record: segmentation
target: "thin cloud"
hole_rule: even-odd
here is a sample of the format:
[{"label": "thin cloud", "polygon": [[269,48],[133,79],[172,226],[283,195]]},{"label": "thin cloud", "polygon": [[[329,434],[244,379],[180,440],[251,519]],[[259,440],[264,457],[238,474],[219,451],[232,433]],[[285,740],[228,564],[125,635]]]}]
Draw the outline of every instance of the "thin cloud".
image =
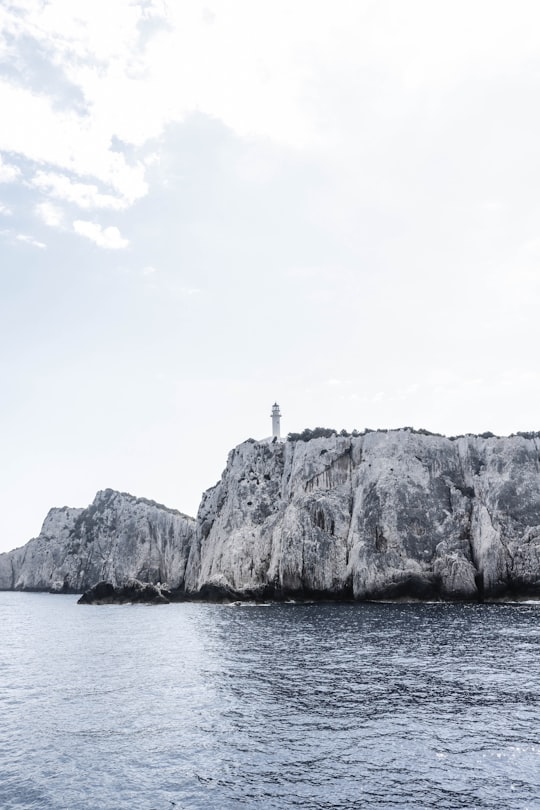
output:
[{"label": "thin cloud", "polygon": [[[114,189],[122,198],[131,204],[145,195],[148,189],[145,179],[145,167],[140,163],[128,163],[123,153],[111,149],[112,128],[97,117],[87,119],[72,110],[66,112],[55,108],[51,99],[37,95],[25,88],[15,87],[4,79],[0,79],[0,109],[17,110],[17,115],[10,116],[0,129],[0,149],[21,156],[27,160],[49,165],[79,176],[90,177]],[[4,172],[6,181],[11,182],[19,178],[22,173],[17,167],[10,166]],[[39,138],[34,124],[39,121]]]},{"label": "thin cloud", "polygon": [[42,221],[49,227],[60,228],[64,226],[64,214],[62,210],[53,204],[48,202],[36,204],[36,212]]},{"label": "thin cloud", "polygon": [[47,247],[45,243],[39,241],[30,235],[21,233],[16,235],[16,240],[20,242],[28,244],[32,246],[40,249],[44,249]]},{"label": "thin cloud", "polygon": [[99,208],[117,210],[124,210],[129,204],[129,200],[124,197],[101,193],[96,185],[78,182],[74,181],[66,175],[50,172],[38,171],[31,181],[31,185],[43,192],[63,201],[74,204],[83,209],[94,209]]},{"label": "thin cloud", "polygon": [[10,183],[16,181],[19,177],[21,173],[17,166],[4,162],[2,157],[0,154],[0,183]]},{"label": "thin cloud", "polygon": [[112,250],[116,250],[126,248],[129,244],[129,240],[123,237],[116,226],[111,226],[103,228],[100,224],[88,221],[80,220],[73,221],[73,227],[76,233],[89,239],[102,248]]}]

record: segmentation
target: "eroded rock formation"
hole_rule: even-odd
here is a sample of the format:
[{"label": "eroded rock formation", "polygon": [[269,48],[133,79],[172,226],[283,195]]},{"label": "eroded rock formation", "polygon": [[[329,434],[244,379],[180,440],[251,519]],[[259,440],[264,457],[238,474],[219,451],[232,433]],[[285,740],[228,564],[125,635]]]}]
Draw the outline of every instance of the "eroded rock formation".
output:
[{"label": "eroded rock formation", "polygon": [[181,587],[196,520],[181,513],[150,501],[108,489],[98,493],[92,504],[86,509],[52,509],[46,517],[40,535],[21,548],[0,556],[0,589],[35,590],[49,590],[81,593],[103,579],[117,586],[132,578],[153,583],[166,583],[173,588]]},{"label": "eroded rock formation", "polygon": [[335,437],[273,444],[246,442],[231,452],[222,480],[204,495],[198,517],[198,526],[186,573],[186,589],[193,593],[227,593],[238,596],[312,595],[360,599],[413,598],[469,599],[540,595],[540,449],[538,439],[465,437],[454,439],[402,430],[370,433],[356,437]]},{"label": "eroded rock formation", "polygon": [[246,442],[231,451],[221,481],[204,494],[196,522],[176,511],[109,490],[99,493],[89,509],[51,509],[40,536],[20,549],[0,556],[0,588],[47,589],[80,592],[104,579],[117,586],[132,578],[152,583],[165,583],[178,597],[234,599],[304,597],[371,599],[494,599],[540,597],[540,439],[522,436],[505,438],[468,436],[452,439],[403,429],[355,436],[333,436],[283,442]]}]

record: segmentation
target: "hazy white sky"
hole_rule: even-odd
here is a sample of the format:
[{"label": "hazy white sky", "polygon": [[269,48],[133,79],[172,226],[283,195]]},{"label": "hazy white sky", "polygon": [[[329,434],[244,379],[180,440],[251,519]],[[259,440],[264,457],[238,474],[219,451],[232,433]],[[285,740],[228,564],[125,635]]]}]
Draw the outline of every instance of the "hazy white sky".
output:
[{"label": "hazy white sky", "polygon": [[149,497],[194,515],[202,491],[219,479],[229,448],[250,436],[260,438],[270,434],[270,405],[279,400],[284,432],[320,425],[339,428],[416,426],[446,433],[540,429],[539,315],[540,263],[540,6],[536,0],[271,0],[189,0],[5,0],[0,7],[0,268],[1,391],[0,406],[0,550],[18,546],[37,533],[49,506],[87,506],[98,489],[110,487]]}]

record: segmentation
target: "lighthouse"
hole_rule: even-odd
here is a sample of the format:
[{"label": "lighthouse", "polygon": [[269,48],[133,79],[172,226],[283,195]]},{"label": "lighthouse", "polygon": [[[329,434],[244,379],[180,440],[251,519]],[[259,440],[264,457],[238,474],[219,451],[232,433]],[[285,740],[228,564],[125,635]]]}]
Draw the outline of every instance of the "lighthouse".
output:
[{"label": "lighthouse", "polygon": [[281,415],[278,404],[274,403],[272,407],[272,411],[271,415],[272,421],[272,434],[273,438],[280,439],[280,419]]}]

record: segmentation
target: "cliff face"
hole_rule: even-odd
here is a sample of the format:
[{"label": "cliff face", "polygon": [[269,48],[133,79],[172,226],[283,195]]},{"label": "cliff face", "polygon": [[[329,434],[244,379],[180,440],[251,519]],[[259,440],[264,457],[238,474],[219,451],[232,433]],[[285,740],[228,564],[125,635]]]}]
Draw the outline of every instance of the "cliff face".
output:
[{"label": "cliff face", "polygon": [[291,595],[349,596],[357,599],[406,598],[466,598],[540,595],[540,447],[537,439],[466,437],[454,440],[402,430],[370,433],[354,438],[339,437],[272,444],[246,442],[231,452],[221,481],[204,495],[186,573],[185,589],[192,593],[226,592],[236,596]]},{"label": "cliff face", "polygon": [[21,548],[0,556],[0,589],[35,590],[51,589],[77,592],[88,589],[102,579],[117,585],[135,577],[148,582],[164,582],[174,588],[181,587],[195,524],[194,520],[180,513],[149,501],[109,490],[97,493],[93,503],[86,509],[52,509],[46,517],[40,535]]},{"label": "cliff face", "polygon": [[143,499],[107,490],[99,493],[89,509],[53,509],[46,518],[41,534],[22,548],[0,556],[0,588],[82,591],[104,579],[118,586],[133,578],[152,583],[162,582],[193,597],[230,596],[234,598],[302,596],[366,599],[405,598],[477,599],[540,596],[540,441],[533,438],[483,438],[470,436],[453,440],[401,430],[362,435],[270,443],[248,441],[231,451],[221,481],[203,496],[197,521]]}]

